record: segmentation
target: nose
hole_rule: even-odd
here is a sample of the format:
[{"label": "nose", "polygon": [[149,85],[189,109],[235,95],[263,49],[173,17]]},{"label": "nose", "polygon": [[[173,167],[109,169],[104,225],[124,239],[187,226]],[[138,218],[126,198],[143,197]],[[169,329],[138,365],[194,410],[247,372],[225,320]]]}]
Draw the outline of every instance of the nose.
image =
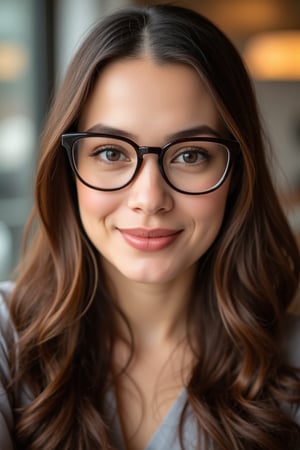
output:
[{"label": "nose", "polygon": [[173,198],[171,189],[161,175],[157,161],[157,156],[150,154],[148,155],[144,155],[142,165],[136,177],[133,182],[129,187],[129,191],[128,206],[132,209],[138,212],[142,212],[147,215],[150,215],[167,212],[171,210],[173,206]]}]

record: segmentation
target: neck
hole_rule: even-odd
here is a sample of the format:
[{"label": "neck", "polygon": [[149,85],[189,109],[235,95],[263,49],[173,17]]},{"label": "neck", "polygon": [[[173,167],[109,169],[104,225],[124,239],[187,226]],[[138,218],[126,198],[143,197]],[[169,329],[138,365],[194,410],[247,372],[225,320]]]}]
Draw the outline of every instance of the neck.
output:
[{"label": "neck", "polygon": [[[190,269],[175,280],[162,284],[145,284],[129,280],[119,273],[115,273],[115,269],[111,267],[106,267],[105,274],[108,284],[108,289],[119,307],[124,314],[129,324],[135,343],[136,350],[141,349],[154,349],[164,344],[172,345],[179,342],[186,336],[187,316],[188,304],[190,299],[191,291],[194,275],[194,268]],[[123,320],[116,313],[116,321],[117,335],[122,337],[126,341],[129,337],[128,330]]]}]

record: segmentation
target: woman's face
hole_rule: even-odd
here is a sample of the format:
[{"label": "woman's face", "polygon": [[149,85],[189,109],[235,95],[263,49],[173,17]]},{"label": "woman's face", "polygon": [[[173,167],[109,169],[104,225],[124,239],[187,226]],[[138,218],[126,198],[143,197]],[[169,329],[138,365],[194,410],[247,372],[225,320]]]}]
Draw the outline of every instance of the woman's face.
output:
[{"label": "woman's face", "polygon": [[[142,283],[164,284],[192,274],[198,260],[214,242],[222,223],[229,185],[229,179],[217,190],[204,195],[190,195],[179,193],[167,184],[160,173],[155,154],[144,155],[143,164],[137,177],[126,187],[118,191],[108,192],[94,190],[77,181],[78,203],[83,226],[90,240],[99,251],[104,271],[117,282],[125,279]],[[181,133],[189,134],[188,130],[199,128],[197,136],[224,136],[224,127],[207,89],[194,69],[186,65],[174,63],[159,64],[146,58],[120,60],[109,65],[102,71],[90,96],[82,112],[80,123],[80,131],[107,131],[128,136],[140,146],[162,146]]]}]

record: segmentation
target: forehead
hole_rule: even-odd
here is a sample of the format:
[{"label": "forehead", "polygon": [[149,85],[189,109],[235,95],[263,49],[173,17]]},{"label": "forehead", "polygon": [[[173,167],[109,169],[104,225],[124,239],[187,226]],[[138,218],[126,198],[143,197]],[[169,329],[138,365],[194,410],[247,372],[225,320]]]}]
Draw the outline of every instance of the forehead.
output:
[{"label": "forehead", "polygon": [[166,133],[176,131],[174,128],[190,127],[204,124],[214,127],[218,127],[220,122],[216,107],[208,89],[195,69],[185,64],[177,63],[158,63],[148,58],[126,59],[113,62],[107,65],[101,72],[90,95],[81,115],[80,125],[81,129],[85,130],[99,123],[103,123],[108,126],[113,126],[136,132],[146,126],[155,132],[164,128]]}]

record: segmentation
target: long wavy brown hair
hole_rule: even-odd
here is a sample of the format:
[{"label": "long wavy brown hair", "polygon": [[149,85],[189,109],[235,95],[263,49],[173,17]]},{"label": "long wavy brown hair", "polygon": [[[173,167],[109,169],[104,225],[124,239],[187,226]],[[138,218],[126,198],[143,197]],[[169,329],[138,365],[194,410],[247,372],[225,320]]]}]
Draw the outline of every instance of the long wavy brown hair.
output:
[{"label": "long wavy brown hair", "polygon": [[[240,142],[241,155],[232,170],[231,187],[222,228],[217,239],[209,250],[199,261],[188,317],[196,333],[195,364],[187,386],[188,398],[198,424],[211,448],[226,450],[271,450],[296,449],[300,432],[291,415],[285,412],[283,405],[300,406],[299,372],[286,364],[280,350],[283,319],[299,285],[299,252],[272,185],[259,117],[251,83],[238,53],[228,39],[208,20],[192,11],[177,7],[156,5],[152,7],[128,8],[105,18],[94,27],[75,56],[52,106],[41,142],[41,155],[35,183],[35,207],[25,236],[26,248],[10,305],[11,314],[19,338],[11,359],[15,390],[21,380],[31,390],[34,401],[15,411],[15,432],[17,448],[36,450],[55,449],[75,450],[112,449],[103,399],[111,381],[111,350],[114,343],[113,322],[115,307],[104,287],[97,252],[86,236],[79,219],[74,180],[65,153],[60,144],[61,133],[79,130],[77,126],[82,109],[102,68],[114,60],[149,55],[159,63],[180,62],[193,66],[208,88],[231,136]],[[178,432],[182,438],[182,422]]]}]

